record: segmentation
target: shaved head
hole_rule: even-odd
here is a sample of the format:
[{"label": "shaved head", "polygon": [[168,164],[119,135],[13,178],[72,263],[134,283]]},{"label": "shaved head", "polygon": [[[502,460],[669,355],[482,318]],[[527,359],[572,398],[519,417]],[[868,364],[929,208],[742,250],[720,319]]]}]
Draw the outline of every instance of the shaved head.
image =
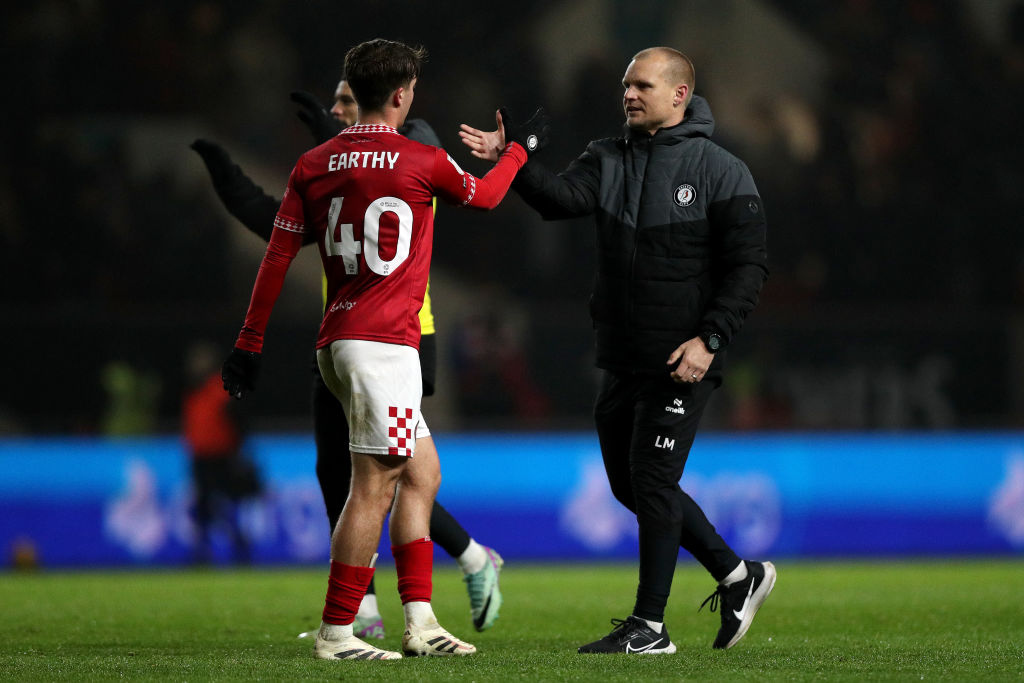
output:
[{"label": "shaved head", "polygon": [[638,52],[632,60],[646,60],[654,57],[665,64],[661,75],[672,88],[683,83],[687,86],[686,104],[688,104],[693,93],[695,82],[695,70],[692,62],[684,53],[669,47],[652,47]]},{"label": "shaved head", "polygon": [[666,47],[652,47],[636,53],[627,68],[622,83],[624,89],[623,104],[627,125],[632,129],[653,135],[660,129],[677,125],[685,119],[686,111],[693,94],[694,72],[692,63],[682,52]]}]

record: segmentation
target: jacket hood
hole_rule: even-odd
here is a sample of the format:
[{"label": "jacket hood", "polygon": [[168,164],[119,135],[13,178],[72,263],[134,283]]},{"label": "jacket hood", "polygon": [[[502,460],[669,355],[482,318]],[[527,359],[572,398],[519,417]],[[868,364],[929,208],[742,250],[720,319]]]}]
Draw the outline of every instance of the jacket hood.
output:
[{"label": "jacket hood", "polygon": [[[714,130],[715,123],[708,101],[699,95],[694,95],[691,99],[682,122],[672,127],[659,129],[654,136],[654,142],[665,142],[682,138],[702,137],[710,138]],[[640,135],[625,125],[626,137],[631,138]]]}]

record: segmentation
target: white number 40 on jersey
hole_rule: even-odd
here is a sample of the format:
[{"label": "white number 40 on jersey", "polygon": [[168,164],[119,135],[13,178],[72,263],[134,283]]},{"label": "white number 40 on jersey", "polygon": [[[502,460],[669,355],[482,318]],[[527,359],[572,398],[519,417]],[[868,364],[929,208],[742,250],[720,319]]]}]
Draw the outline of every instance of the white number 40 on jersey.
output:
[{"label": "white number 40 on jersey", "polygon": [[[411,208],[404,200],[394,197],[381,197],[370,203],[363,217],[363,242],[354,239],[354,227],[352,223],[339,223],[344,197],[334,197],[331,202],[328,215],[328,228],[325,235],[325,249],[328,256],[342,256],[346,274],[354,275],[359,273],[359,256],[362,255],[365,262],[372,272],[386,276],[395,270],[409,255],[413,216]],[[389,212],[397,215],[399,228],[396,253],[392,259],[386,261],[381,259],[379,251],[379,233],[381,216]]]}]

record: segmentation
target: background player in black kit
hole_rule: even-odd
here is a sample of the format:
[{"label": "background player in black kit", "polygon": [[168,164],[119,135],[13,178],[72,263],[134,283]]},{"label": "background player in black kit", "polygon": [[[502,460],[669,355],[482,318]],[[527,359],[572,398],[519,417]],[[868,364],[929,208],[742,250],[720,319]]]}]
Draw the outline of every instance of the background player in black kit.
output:
[{"label": "background player in black kit", "polygon": [[[478,544],[447,510],[435,501],[430,518],[430,535],[461,567],[469,594],[474,627],[480,632],[492,626],[498,617],[502,599],[499,587],[499,574],[504,561],[493,549]],[[348,495],[351,472],[348,425],[341,404],[326,386],[314,358],[312,365],[312,405],[317,456],[316,471],[327,512],[330,532],[335,528]],[[196,140],[191,146],[204,160],[218,195],[230,213],[252,232],[269,242],[280,200],[267,194],[241,171],[221,146],[206,140]],[[349,85],[342,78],[335,92],[335,102],[329,113],[314,96],[305,92],[293,92],[291,98],[300,105],[299,118],[308,125],[318,145],[356,121],[358,110]],[[436,339],[428,289],[420,319],[423,332],[419,350],[422,372],[424,396],[434,395],[436,373]],[[353,625],[356,637],[384,638],[384,629],[377,605],[375,588],[371,583]],[[440,148],[441,142],[430,126],[421,119],[411,119],[398,131],[410,139]]]}]

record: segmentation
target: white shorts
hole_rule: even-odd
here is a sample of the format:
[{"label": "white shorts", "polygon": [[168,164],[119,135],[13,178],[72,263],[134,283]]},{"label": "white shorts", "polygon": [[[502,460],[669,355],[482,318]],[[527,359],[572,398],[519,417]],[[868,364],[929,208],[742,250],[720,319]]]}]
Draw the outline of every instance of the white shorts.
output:
[{"label": "white shorts", "polygon": [[362,340],[336,340],[327,347],[317,350],[317,360],[321,374],[327,386],[341,403],[349,425],[351,451],[364,454],[413,456],[416,440],[430,435],[420,410],[422,395],[422,380],[418,350],[408,346]]}]

